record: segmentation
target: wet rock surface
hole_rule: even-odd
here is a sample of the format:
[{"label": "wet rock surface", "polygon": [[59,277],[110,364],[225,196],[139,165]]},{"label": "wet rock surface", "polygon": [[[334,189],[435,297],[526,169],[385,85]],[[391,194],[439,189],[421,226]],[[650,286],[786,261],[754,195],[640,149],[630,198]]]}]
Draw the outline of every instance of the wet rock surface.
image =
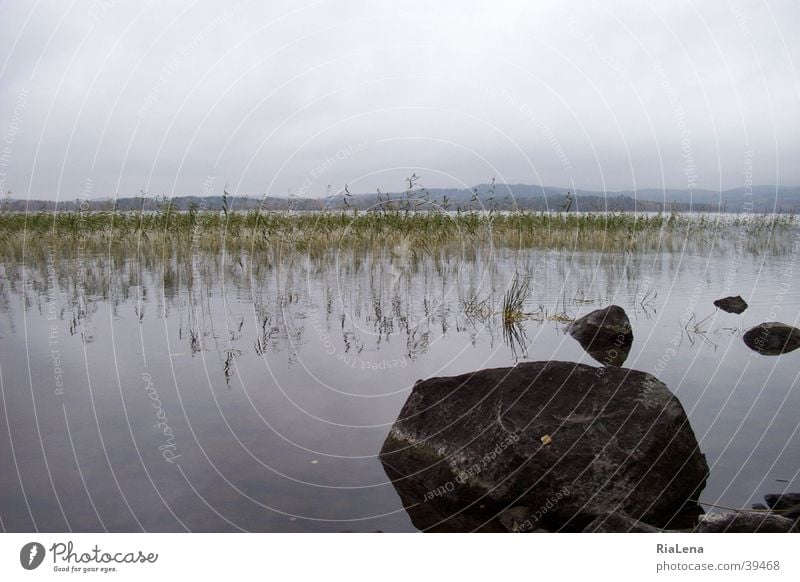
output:
[{"label": "wet rock surface", "polygon": [[634,519],[620,513],[609,513],[600,515],[587,526],[583,531],[585,533],[657,533],[663,530]]},{"label": "wet rock surface", "polygon": [[800,347],[800,329],[778,322],[765,322],[748,330],[743,336],[744,343],[751,349],[763,355],[778,355],[790,352]]},{"label": "wet rock surface", "polygon": [[581,531],[599,516],[615,512],[656,527],[666,527],[697,507],[689,501],[704,486],[708,468],[681,404],[663,383],[647,373],[614,367],[599,368],[568,362],[529,362],[510,368],[489,369],[453,377],[434,378],[417,382],[382,447],[380,458],[416,528],[432,531]]},{"label": "wet rock surface", "polygon": [[594,311],[572,322],[567,329],[568,333],[577,340],[590,356],[602,364],[609,366],[621,366],[627,358],[633,342],[633,334],[629,319],[623,308],[612,305],[606,308]]},{"label": "wet rock surface", "polygon": [[694,530],[697,533],[787,533],[793,531],[794,521],[771,513],[749,512],[737,512],[735,513],[708,513],[701,516]]},{"label": "wet rock surface", "polygon": [[781,494],[767,494],[764,498],[769,509],[773,511],[778,512],[783,516],[795,520],[800,519],[800,493],[785,493]]},{"label": "wet rock surface", "polygon": [[744,299],[740,296],[731,296],[716,300],[712,303],[718,308],[726,312],[736,314],[741,314],[747,309],[748,305]]}]

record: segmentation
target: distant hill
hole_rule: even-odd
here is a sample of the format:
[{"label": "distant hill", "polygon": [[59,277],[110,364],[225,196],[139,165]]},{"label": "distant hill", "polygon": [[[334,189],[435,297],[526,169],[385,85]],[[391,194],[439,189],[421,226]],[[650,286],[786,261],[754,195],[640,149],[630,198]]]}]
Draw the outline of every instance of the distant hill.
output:
[{"label": "distant hill", "polygon": [[[720,191],[703,190],[647,189],[609,192],[582,190],[569,192],[566,188],[517,184],[481,184],[471,189],[431,189],[415,188],[410,191],[399,193],[354,194],[346,198],[341,195],[325,198],[309,198],[272,196],[258,197],[230,197],[227,204],[234,210],[283,210],[314,211],[343,208],[413,210],[440,209],[456,210],[461,209],[531,210],[610,211],[638,211],[757,212],[800,212],[800,186],[754,186],[750,194],[743,188]],[[9,198],[0,202],[0,211],[75,211],[82,205],[93,210],[155,211],[170,203],[175,210],[186,211],[193,206],[202,210],[223,210],[222,196],[178,196],[169,200],[165,198],[137,197],[86,201],[74,200],[67,201],[25,200]]]},{"label": "distant hill", "polygon": [[[626,196],[635,196],[641,199],[656,201],[673,201],[686,204],[711,205],[715,210],[730,212],[748,212],[747,203],[752,203],[752,211],[759,213],[770,212],[784,212],[795,213],[800,212],[800,186],[792,186],[756,185],[751,187],[748,191],[743,187],[721,191],[703,190],[692,191],[669,189],[665,190],[653,189],[641,189],[635,193],[631,191],[623,191],[619,193]],[[595,195],[600,193],[587,191],[586,194]]]}]

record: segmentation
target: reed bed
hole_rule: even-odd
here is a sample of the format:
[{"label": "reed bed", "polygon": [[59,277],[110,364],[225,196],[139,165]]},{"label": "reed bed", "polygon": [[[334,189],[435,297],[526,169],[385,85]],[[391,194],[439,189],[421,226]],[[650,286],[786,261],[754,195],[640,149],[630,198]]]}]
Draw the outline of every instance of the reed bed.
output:
[{"label": "reed bed", "polygon": [[517,212],[510,213],[444,212],[291,212],[173,211],[168,206],[160,211],[147,213],[100,211],[72,212],[0,213],[0,237],[6,258],[21,258],[24,244],[29,248],[43,245],[68,250],[79,246],[88,249],[135,249],[145,244],[152,250],[167,252],[242,250],[275,253],[307,252],[312,254],[337,249],[363,249],[404,245],[416,253],[431,253],[442,247],[480,248],[489,245],[512,248],[545,248],[628,252],[663,249],[673,252],[689,243],[699,247],[706,246],[718,239],[737,238],[768,251],[769,242],[780,239],[775,233],[796,230],[798,222],[793,215],[756,215],[744,216],[672,214]]}]

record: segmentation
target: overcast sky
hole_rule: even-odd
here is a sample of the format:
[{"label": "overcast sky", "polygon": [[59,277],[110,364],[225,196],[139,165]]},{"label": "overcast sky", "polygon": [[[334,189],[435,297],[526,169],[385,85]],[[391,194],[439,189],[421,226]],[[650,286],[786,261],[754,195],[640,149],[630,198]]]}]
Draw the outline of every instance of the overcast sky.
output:
[{"label": "overcast sky", "polygon": [[469,186],[491,180],[606,190],[661,187],[718,189],[742,186],[749,169],[755,184],[800,185],[800,37],[797,33],[800,10],[796,1],[665,2],[522,2],[415,1],[123,2],[8,1],[0,5],[0,187],[18,197],[61,199],[133,195],[143,190],[152,195],[220,194],[226,182],[231,193],[320,196],[349,184],[352,192],[401,190],[404,177],[416,172],[426,187]]}]

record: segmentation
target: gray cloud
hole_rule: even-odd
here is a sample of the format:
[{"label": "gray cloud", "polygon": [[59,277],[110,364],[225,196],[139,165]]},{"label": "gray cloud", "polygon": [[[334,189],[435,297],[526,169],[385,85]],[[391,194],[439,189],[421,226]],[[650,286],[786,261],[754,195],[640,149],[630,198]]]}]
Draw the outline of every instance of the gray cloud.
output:
[{"label": "gray cloud", "polygon": [[403,177],[416,170],[427,186],[471,185],[489,180],[612,189],[640,187],[727,188],[742,185],[746,153],[752,151],[755,183],[799,184],[800,83],[797,72],[800,44],[790,25],[797,13],[793,2],[586,2],[273,2],[137,4],[102,0],[81,5],[5,3],[0,11],[0,148],[0,187],[22,197],[71,199],[79,195],[186,194],[199,193],[209,175],[219,190],[227,181],[235,194],[284,194],[291,188],[316,197],[349,182],[352,191],[400,190]]}]

